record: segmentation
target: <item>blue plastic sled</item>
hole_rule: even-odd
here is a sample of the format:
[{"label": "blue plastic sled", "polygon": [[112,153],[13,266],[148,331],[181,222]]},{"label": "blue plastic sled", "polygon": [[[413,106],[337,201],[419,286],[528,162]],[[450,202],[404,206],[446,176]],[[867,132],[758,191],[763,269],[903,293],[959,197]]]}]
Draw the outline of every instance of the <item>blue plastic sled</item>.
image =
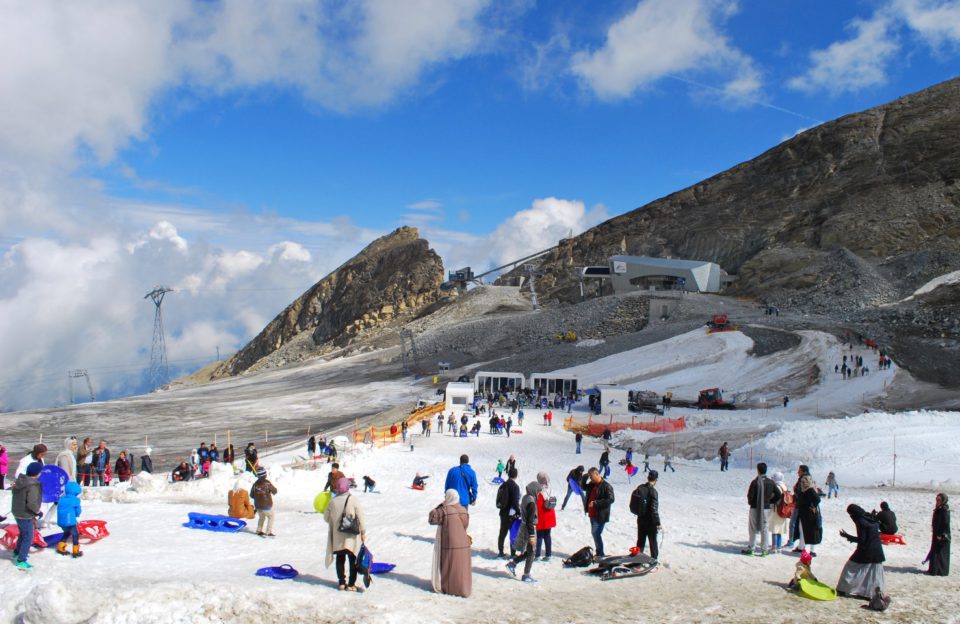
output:
[{"label": "blue plastic sled", "polygon": [[568,483],[572,491],[577,495],[582,496],[583,492],[579,484],[573,478],[568,478]]},{"label": "blue plastic sled", "polygon": [[65,470],[56,465],[48,465],[43,467],[38,479],[42,487],[42,502],[46,503],[55,502],[63,495],[66,484],[69,478]]},{"label": "blue plastic sled", "polygon": [[284,564],[280,566],[274,566],[261,568],[257,570],[256,575],[281,580],[285,580],[294,578],[298,576],[299,572],[289,564]]},{"label": "blue plastic sled", "polygon": [[188,513],[188,522],[181,525],[188,528],[207,530],[217,532],[238,532],[247,526],[245,521],[225,516],[212,515],[192,512]]},{"label": "blue plastic sled", "polygon": [[500,477],[494,477],[491,481],[492,484],[497,484],[497,485],[505,483],[504,482],[504,480]]},{"label": "blue plastic sled", "polygon": [[370,570],[371,574],[383,574],[387,573],[391,571],[395,568],[396,564],[385,563],[379,562],[375,562],[371,565]]},{"label": "blue plastic sled", "polygon": [[43,537],[47,545],[47,548],[55,548],[59,542],[63,537],[63,532],[48,535]]},{"label": "blue plastic sled", "polygon": [[520,518],[515,518],[510,528],[510,542],[511,544],[515,541],[521,525],[521,521]]}]

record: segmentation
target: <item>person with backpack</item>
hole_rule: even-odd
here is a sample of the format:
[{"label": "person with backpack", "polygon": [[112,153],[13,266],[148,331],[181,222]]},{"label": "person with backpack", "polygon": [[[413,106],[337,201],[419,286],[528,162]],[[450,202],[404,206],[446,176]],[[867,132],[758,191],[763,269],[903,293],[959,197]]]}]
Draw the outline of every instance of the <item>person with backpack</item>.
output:
[{"label": "person with backpack", "polygon": [[650,556],[654,559],[658,559],[659,551],[658,552],[657,533],[662,529],[659,514],[659,508],[658,493],[655,487],[659,476],[657,470],[650,470],[647,475],[647,482],[638,486],[631,495],[630,506],[630,511],[637,516],[637,547],[640,553],[644,553],[645,543],[649,539],[650,547]]},{"label": "person with backpack", "polygon": [[784,476],[782,472],[776,472],[772,478],[780,493],[780,500],[770,511],[768,515],[768,528],[771,538],[772,551],[779,553],[783,546],[783,535],[787,532],[789,519],[792,515],[795,508],[793,494],[784,482]]},{"label": "person with backpack", "polygon": [[[570,497],[574,492],[574,484],[579,490],[583,481],[585,468],[583,465],[579,465],[568,473],[567,478],[567,492],[560,510],[564,510],[567,503]],[[580,493],[579,495],[584,503],[583,498],[582,489],[580,489]]]},{"label": "person with backpack", "polygon": [[[520,515],[520,492],[519,487],[515,480],[517,476],[516,468],[512,468],[507,471],[508,480],[500,485],[497,492],[496,503],[500,519],[500,528],[498,538],[498,556],[503,559],[507,556],[504,551],[504,542],[516,517]],[[510,557],[516,555],[511,545]]]},{"label": "person with backpack", "polygon": [[[741,550],[742,554],[765,556],[769,553],[768,544],[769,531],[767,522],[770,507],[775,507],[780,498],[780,491],[772,479],[766,476],[767,466],[765,462],[759,462],[756,467],[758,476],[749,485],[747,495],[747,500],[750,507],[749,516],[749,543],[748,548]],[[756,539],[759,532],[760,536],[760,552],[755,550]]]},{"label": "person with backpack", "polygon": [[731,454],[729,447],[727,442],[724,442],[720,448],[718,453],[721,462],[720,471],[727,471],[729,467],[729,458]]},{"label": "person with backpack", "polygon": [[597,468],[591,468],[588,473],[588,481],[585,487],[584,509],[590,520],[592,534],[595,544],[595,556],[600,557],[605,556],[602,533],[606,524],[610,519],[610,509],[615,499],[614,491],[612,487],[603,477]]},{"label": "person with backpack", "polygon": [[450,468],[447,474],[444,487],[444,491],[451,489],[455,489],[459,492],[462,506],[469,511],[469,505],[475,504],[478,493],[478,484],[475,472],[469,464],[469,459],[468,455],[464,454],[460,456],[460,465]]},{"label": "person with backpack", "polygon": [[556,515],[555,511],[556,497],[551,494],[549,487],[549,476],[544,472],[538,472],[536,481],[541,485],[541,489],[536,498],[537,512],[536,534],[537,538],[534,557],[539,559],[541,552],[541,545],[545,546],[543,561],[548,562],[552,554],[552,540],[551,531],[556,525]]},{"label": "person with backpack", "polygon": [[526,485],[526,493],[520,502],[521,514],[521,523],[515,539],[511,545],[512,549],[521,553],[509,560],[506,566],[513,576],[516,576],[516,567],[521,561],[525,562],[522,578],[523,582],[532,583],[536,582],[530,574],[535,556],[537,513],[537,506],[536,501],[542,487],[536,480]]}]

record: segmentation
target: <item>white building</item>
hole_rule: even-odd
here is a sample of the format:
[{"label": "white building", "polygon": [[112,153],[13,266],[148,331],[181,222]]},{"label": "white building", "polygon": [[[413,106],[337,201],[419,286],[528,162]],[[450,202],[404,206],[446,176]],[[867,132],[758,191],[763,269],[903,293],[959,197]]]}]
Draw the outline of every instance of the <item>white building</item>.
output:
[{"label": "white building", "polygon": [[480,371],[475,374],[474,383],[474,389],[476,393],[483,395],[490,393],[503,392],[513,392],[525,388],[525,378],[521,373],[511,372],[500,372]]},{"label": "white building", "polygon": [[712,293],[720,292],[732,279],[718,264],[706,261],[656,258],[652,257],[619,255],[610,257],[608,267],[586,267],[580,272],[583,279],[598,279],[609,280],[615,294],[620,294],[650,289],[683,290],[691,292]]},{"label": "white building", "polygon": [[462,412],[471,409],[474,397],[474,389],[472,384],[463,382],[451,382],[446,384],[445,393],[445,412]]},{"label": "white building", "polygon": [[533,373],[530,377],[527,387],[533,390],[535,395],[552,396],[558,393],[567,396],[577,391],[578,387],[578,379],[577,375],[554,373]]}]

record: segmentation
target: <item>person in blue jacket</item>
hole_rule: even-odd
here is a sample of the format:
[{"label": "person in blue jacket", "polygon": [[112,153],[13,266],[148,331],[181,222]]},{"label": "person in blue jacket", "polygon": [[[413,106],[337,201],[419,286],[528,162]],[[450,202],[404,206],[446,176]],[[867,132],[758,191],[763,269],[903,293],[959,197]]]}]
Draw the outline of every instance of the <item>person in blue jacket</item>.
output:
[{"label": "person in blue jacket", "polygon": [[460,503],[463,507],[468,509],[468,506],[475,504],[478,492],[478,483],[476,475],[469,463],[469,459],[468,455],[464,454],[460,456],[460,465],[453,467],[448,471],[445,483],[444,490],[453,489],[457,490],[460,496]]},{"label": "person in blue jacket", "polygon": [[69,480],[65,487],[65,492],[60,498],[57,504],[57,524],[63,531],[63,535],[57,546],[57,552],[62,555],[68,555],[67,549],[67,540],[72,538],[72,558],[78,558],[82,556],[79,544],[78,519],[81,514],[81,506],[79,496],[82,491],[78,483]]}]

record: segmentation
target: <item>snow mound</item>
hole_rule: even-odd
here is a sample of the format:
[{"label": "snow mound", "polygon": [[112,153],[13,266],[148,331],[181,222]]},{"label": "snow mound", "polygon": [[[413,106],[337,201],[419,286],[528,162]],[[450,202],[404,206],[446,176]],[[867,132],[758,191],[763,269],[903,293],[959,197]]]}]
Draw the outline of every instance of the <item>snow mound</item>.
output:
[{"label": "snow mound", "polygon": [[589,347],[598,346],[605,343],[605,339],[584,339],[576,343],[576,347],[581,348],[585,348]]},{"label": "snow mound", "polygon": [[960,269],[940,276],[931,280],[922,286],[913,293],[914,296],[924,294],[932,291],[941,286],[960,282]]}]

